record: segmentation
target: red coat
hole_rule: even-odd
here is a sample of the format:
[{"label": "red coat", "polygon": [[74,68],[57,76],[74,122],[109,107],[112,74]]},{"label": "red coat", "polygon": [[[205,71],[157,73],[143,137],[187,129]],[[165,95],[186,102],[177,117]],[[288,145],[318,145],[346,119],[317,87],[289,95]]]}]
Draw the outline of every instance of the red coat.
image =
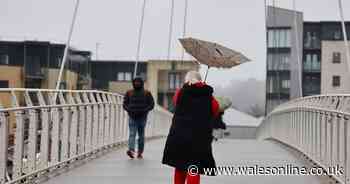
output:
[{"label": "red coat", "polygon": [[[214,117],[218,117],[219,115],[219,104],[217,100],[213,97],[212,98],[211,105],[212,113]],[[181,90],[179,89],[177,89],[174,96],[173,97],[173,103],[175,107],[176,105],[177,99],[181,92]],[[205,85],[207,85],[203,82],[199,82],[195,84],[193,84],[199,87],[201,87]]]}]

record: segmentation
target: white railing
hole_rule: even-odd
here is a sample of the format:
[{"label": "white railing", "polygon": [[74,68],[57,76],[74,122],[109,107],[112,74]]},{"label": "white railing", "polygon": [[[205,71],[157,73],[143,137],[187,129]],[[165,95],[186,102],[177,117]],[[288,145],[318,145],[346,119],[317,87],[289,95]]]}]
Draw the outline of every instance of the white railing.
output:
[{"label": "white railing", "polygon": [[[0,110],[0,184],[6,183],[17,183],[37,178],[44,174],[69,165],[74,162],[126,144],[128,137],[128,116],[122,107],[123,96],[116,94],[98,91],[83,91],[32,89],[0,89],[0,99],[2,103]],[[161,137],[166,135],[170,125],[172,114],[158,106],[149,114],[146,132],[146,138],[154,138]]]},{"label": "white railing", "polygon": [[258,129],[257,136],[258,139],[274,139],[286,144],[302,152],[320,166],[327,170],[330,167],[338,166],[344,169],[345,174],[332,176],[342,183],[350,184],[350,127],[349,123],[350,113],[350,95],[328,95],[326,96],[315,96],[297,99],[281,105],[268,115]]}]

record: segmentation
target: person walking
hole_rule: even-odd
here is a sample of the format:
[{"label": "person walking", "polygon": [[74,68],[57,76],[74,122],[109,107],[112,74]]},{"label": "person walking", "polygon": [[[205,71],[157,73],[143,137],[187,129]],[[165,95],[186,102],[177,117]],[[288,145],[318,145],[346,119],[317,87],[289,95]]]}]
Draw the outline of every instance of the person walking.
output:
[{"label": "person walking", "polygon": [[127,154],[131,159],[135,158],[135,146],[136,136],[138,133],[138,143],[137,158],[142,159],[143,157],[145,137],[145,128],[147,120],[147,116],[150,111],[154,108],[154,100],[152,94],[148,91],[144,89],[144,82],[141,77],[135,77],[132,81],[133,89],[127,91],[124,97],[123,103],[123,107],[127,112],[129,116],[129,133],[128,148]]},{"label": "person walking", "polygon": [[212,133],[213,129],[213,119],[218,116],[219,110],[219,105],[213,96],[213,88],[201,81],[201,75],[196,71],[191,71],[186,74],[185,83],[181,89],[177,91],[173,99],[175,107],[175,112],[172,120],[172,124],[167,138],[163,154],[162,163],[175,168],[174,179],[174,184],[185,184],[187,179],[187,184],[200,184],[200,175],[204,173],[204,168],[215,168],[216,164],[212,152],[212,148],[211,144],[213,139]]}]

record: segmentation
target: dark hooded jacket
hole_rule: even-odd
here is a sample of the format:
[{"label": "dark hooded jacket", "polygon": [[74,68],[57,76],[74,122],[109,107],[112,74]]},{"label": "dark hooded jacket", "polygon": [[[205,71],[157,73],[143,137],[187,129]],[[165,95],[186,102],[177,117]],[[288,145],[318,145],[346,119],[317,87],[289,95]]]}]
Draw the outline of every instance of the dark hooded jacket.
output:
[{"label": "dark hooded jacket", "polygon": [[[152,94],[148,91],[144,89],[144,83],[142,79],[143,78],[137,77],[132,81],[133,87],[133,89],[128,91],[127,92],[124,97],[123,106],[124,109],[128,112],[129,116],[133,119],[138,119],[147,118],[147,116],[148,112],[152,110],[154,107],[154,100]],[[136,86],[135,84],[136,81],[140,83],[142,85]]]},{"label": "dark hooded jacket", "polygon": [[214,168],[216,165],[213,157],[211,144],[213,139],[212,134],[212,128],[213,116],[211,104],[213,91],[212,87],[206,85],[199,87],[198,86],[185,84],[181,90],[175,107],[175,111],[170,130],[166,143],[163,156],[162,163],[174,167],[186,172],[189,166],[194,165],[198,167],[200,174],[203,174],[203,168]]}]

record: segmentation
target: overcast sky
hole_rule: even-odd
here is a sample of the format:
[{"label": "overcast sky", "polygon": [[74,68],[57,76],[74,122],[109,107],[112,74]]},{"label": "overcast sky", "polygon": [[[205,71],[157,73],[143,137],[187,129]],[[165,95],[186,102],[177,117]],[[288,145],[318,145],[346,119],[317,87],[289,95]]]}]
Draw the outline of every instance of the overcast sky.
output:
[{"label": "overcast sky", "polygon": [[[254,62],[228,70],[212,70],[209,75],[209,83],[226,85],[230,80],[254,78],[265,79],[265,43],[264,20],[264,0],[189,0],[188,29],[188,36],[218,42],[233,49],[240,51],[250,58]],[[95,51],[96,42],[100,42],[99,59],[134,60],[136,54],[137,36],[140,19],[142,0],[81,0],[81,5],[71,45],[80,49]],[[0,39],[33,39],[54,41],[64,43],[67,37],[72,15],[75,0],[0,0]],[[146,12],[144,36],[142,43],[141,59],[166,59],[167,52],[170,0],[148,0]],[[304,19],[317,21],[324,20],[339,20],[338,6],[336,0],[297,0],[297,9],[304,12]],[[184,0],[176,0],[173,41],[171,58],[180,58],[181,48],[177,40],[181,37],[183,28]],[[292,8],[292,0],[276,0],[277,5],[284,8]],[[343,0],[346,20],[350,20],[350,1]]]}]

